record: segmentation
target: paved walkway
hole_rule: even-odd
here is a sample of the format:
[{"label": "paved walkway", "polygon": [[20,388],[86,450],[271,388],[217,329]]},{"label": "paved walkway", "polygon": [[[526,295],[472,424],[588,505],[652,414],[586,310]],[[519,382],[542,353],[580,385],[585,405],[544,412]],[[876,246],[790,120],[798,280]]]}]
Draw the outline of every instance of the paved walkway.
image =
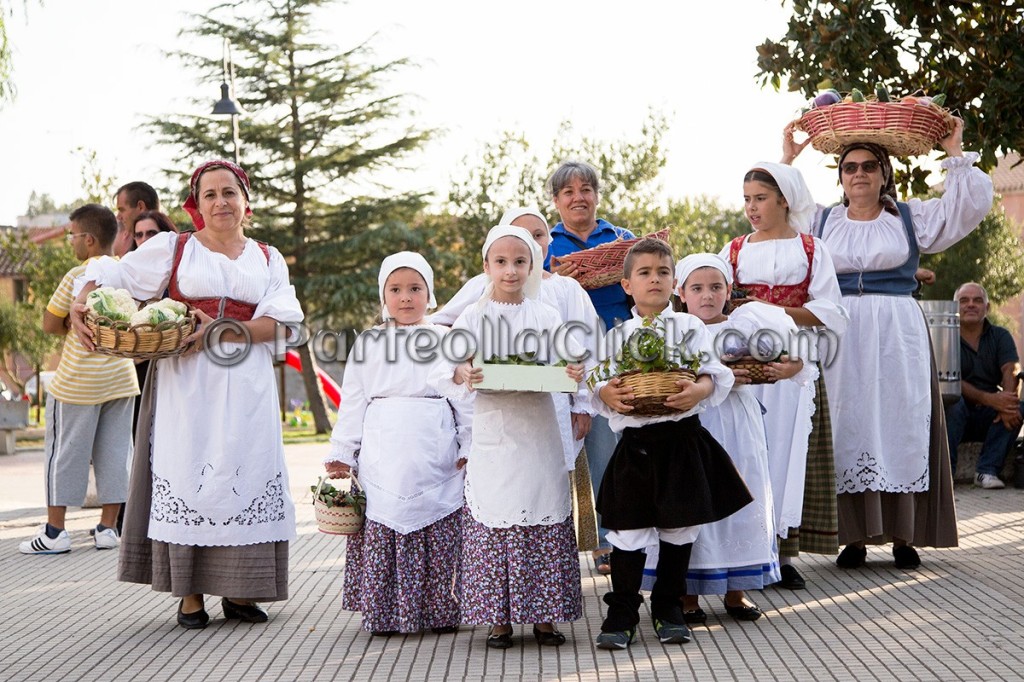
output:
[{"label": "paved walkway", "polygon": [[1024,679],[1024,490],[985,491],[958,485],[961,548],[952,550],[923,550],[924,567],[911,573],[894,569],[889,552],[871,547],[866,569],[845,573],[824,557],[803,556],[799,564],[810,585],[805,591],[768,590],[752,596],[767,615],[753,624],[733,621],[719,604],[703,603],[712,616],[690,644],[663,646],[654,639],[646,617],[637,642],[628,651],[611,653],[592,647],[604,607],[599,597],[608,589],[608,580],[583,563],[584,619],[561,628],[570,640],[559,649],[537,647],[527,628],[517,627],[517,645],[506,653],[485,648],[486,628],[464,628],[454,636],[421,635],[374,639],[359,629],[358,615],[339,610],[344,540],[316,532],[307,485],[314,482],[326,445],[288,446],[293,491],[299,508],[299,537],[291,549],[291,599],[270,606],[271,623],[257,626],[223,621],[219,604],[207,602],[213,620],[207,630],[187,631],[175,626],[175,600],[144,587],[116,582],[116,552],[94,550],[86,530],[98,521],[98,509],[72,510],[68,516],[74,551],[53,557],[19,555],[16,546],[43,522],[42,452],[29,450],[0,460],[0,680],[495,680],[658,680],[681,679],[720,680],[971,680]]}]

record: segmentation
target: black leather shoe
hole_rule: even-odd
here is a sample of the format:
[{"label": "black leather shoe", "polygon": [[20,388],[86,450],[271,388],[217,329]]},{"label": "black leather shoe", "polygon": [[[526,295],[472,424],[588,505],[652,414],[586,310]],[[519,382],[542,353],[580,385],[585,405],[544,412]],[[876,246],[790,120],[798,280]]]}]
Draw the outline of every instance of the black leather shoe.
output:
[{"label": "black leather shoe", "polygon": [[905,545],[893,548],[893,553],[896,569],[911,569],[918,568],[921,564],[920,558],[917,552],[912,546]]},{"label": "black leather shoe", "polygon": [[847,545],[838,556],[836,560],[836,564],[839,568],[848,569],[854,569],[864,566],[867,552],[865,547],[858,547],[854,545]]},{"label": "black leather shoe", "polygon": [[490,648],[501,649],[507,649],[513,647],[512,635],[510,631],[502,634],[493,634],[493,629],[488,635],[486,641],[486,646]]},{"label": "black leather shoe", "polygon": [[805,589],[806,582],[794,565],[783,565],[780,569],[781,579],[777,586],[787,589],[794,590]]},{"label": "black leather shoe", "polygon": [[535,624],[533,627],[533,634],[538,644],[544,646],[560,646],[566,642],[565,635],[555,629],[551,631],[542,631]]},{"label": "black leather shoe", "polygon": [[707,621],[707,613],[701,608],[699,607],[692,610],[683,610],[682,612],[685,624],[705,624]]},{"label": "black leather shoe", "polygon": [[205,609],[201,609],[195,612],[186,614],[182,612],[183,600],[180,600],[177,612],[177,621],[179,625],[187,629],[203,629],[209,624],[209,617]]},{"label": "black leather shoe", "polygon": [[746,621],[755,621],[761,617],[762,611],[756,605],[746,606],[731,606],[723,600],[723,603],[728,614],[737,620]]},{"label": "black leather shoe", "polygon": [[431,629],[433,633],[440,635],[457,633],[459,629],[458,625],[454,625],[450,626],[434,627]]},{"label": "black leather shoe", "polygon": [[225,619],[238,619],[246,622],[255,623],[264,623],[268,621],[268,613],[256,604],[242,604],[230,601],[226,597],[222,599],[222,607]]}]

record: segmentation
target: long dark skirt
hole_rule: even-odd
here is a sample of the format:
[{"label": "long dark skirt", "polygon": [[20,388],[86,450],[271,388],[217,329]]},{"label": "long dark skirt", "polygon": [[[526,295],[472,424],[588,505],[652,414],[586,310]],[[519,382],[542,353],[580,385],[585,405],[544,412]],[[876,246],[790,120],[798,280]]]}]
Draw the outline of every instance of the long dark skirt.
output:
[{"label": "long dark skirt", "polygon": [[898,538],[918,547],[956,547],[958,543],[955,505],[944,409],[935,369],[933,352],[931,378],[931,414],[929,440],[929,487],[927,491],[916,493],[896,493],[872,491],[838,494],[839,530],[839,542],[844,545],[862,540],[872,544],[884,544]]},{"label": "long dark skirt", "polygon": [[461,620],[457,598],[462,522],[459,510],[419,530],[406,534],[400,533],[384,525],[368,519],[362,531],[347,538],[344,586],[343,609],[362,612],[362,627],[369,632],[393,631],[411,634],[424,629],[457,626]]},{"label": "long dark skirt", "polygon": [[217,595],[240,601],[274,601],[288,599],[288,541],[236,546],[186,546],[151,540],[148,535],[152,491],[151,450],[152,415],[158,378],[157,369],[159,362],[151,362],[141,402],[139,421],[135,436],[135,448],[119,558],[119,581],[151,585],[154,591],[169,592],[177,598],[193,594]]}]

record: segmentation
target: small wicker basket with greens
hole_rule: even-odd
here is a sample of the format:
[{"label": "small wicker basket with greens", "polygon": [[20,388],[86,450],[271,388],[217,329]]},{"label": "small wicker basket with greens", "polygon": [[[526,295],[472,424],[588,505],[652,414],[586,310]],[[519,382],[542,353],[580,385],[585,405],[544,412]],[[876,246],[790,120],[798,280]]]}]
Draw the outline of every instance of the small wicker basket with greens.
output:
[{"label": "small wicker basket with greens", "polygon": [[666,398],[679,392],[677,382],[681,379],[695,380],[700,366],[700,357],[688,355],[683,348],[666,344],[664,324],[655,316],[643,318],[642,325],[633,331],[613,358],[608,358],[600,363],[592,370],[587,379],[588,386],[593,389],[597,383],[617,377],[633,391],[634,399],[628,403],[634,408],[629,414],[636,416],[659,416],[679,411],[664,404]]},{"label": "small wicker basket with greens", "polygon": [[313,496],[314,510],[319,530],[327,534],[350,535],[357,533],[362,529],[365,520],[366,496],[357,479],[352,474],[352,489],[348,491],[338,489],[321,477],[316,485],[310,486]]}]

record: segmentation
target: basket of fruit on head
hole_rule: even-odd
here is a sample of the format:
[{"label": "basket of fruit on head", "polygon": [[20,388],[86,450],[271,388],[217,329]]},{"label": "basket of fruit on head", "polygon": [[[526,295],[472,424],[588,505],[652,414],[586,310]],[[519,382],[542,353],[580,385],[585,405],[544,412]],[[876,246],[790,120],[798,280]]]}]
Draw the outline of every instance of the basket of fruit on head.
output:
[{"label": "basket of fruit on head", "polygon": [[318,480],[318,484],[309,487],[313,493],[314,513],[320,532],[337,535],[352,535],[358,533],[363,527],[365,520],[366,496],[353,473],[351,477],[352,487],[350,491],[339,490],[329,483],[321,476]]},{"label": "basket of fruit on head", "polygon": [[551,261],[552,267],[567,263],[574,263],[577,267],[572,276],[578,281],[583,288],[588,290],[619,283],[623,277],[623,267],[626,255],[630,248],[642,239],[653,238],[667,242],[669,237],[669,229],[664,229],[635,239],[620,239],[559,257],[552,257]]},{"label": "basket of fruit on head", "polygon": [[663,325],[654,316],[644,318],[640,326],[632,332],[615,355],[614,361],[610,358],[599,363],[590,373],[587,379],[588,386],[593,389],[598,382],[619,378],[623,386],[631,387],[634,397],[629,403],[634,409],[628,414],[634,416],[659,416],[678,412],[676,408],[665,405],[665,399],[680,392],[677,382],[682,379],[695,380],[700,366],[699,357],[687,355],[684,349],[667,344]]},{"label": "basket of fruit on head", "polygon": [[814,148],[824,153],[838,153],[847,145],[858,142],[874,143],[884,147],[891,155],[902,157],[928,154],[940,140],[953,130],[953,119],[948,109],[943,107],[945,96],[941,94],[935,96],[915,95],[898,98],[891,96],[883,84],[878,83],[872,94],[867,95],[855,88],[845,96],[833,89],[821,91],[803,111],[795,126],[809,135]]},{"label": "basket of fruit on head", "polygon": [[186,340],[195,330],[195,315],[183,303],[169,299],[163,299],[140,307],[127,290],[101,287],[90,292],[86,300],[85,324],[92,330],[95,351],[104,354],[137,359],[148,359],[179,354],[185,350]]}]

